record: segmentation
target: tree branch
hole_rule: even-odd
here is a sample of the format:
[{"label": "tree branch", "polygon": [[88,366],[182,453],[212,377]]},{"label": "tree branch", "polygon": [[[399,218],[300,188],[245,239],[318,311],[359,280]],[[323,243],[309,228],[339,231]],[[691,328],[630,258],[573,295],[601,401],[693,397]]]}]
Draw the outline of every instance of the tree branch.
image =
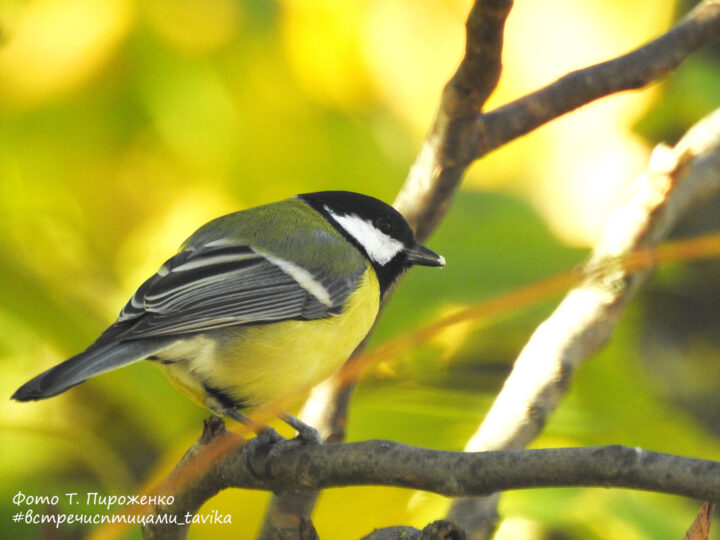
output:
[{"label": "tree branch", "polygon": [[644,87],[678,67],[685,58],[698,49],[720,38],[720,0],[704,0],[678,24],[665,34],[651,42],[623,56],[570,73],[551,84],[489,113],[478,117],[476,129],[481,135],[474,155],[469,157],[475,159],[577,108],[614,93]]},{"label": "tree branch", "polygon": [[[193,478],[186,486],[176,485],[173,507],[155,508],[155,515],[183,515],[196,512],[210,493],[227,488],[264,489],[280,492],[311,490],[345,486],[380,485],[419,489],[453,497],[488,494],[503,490],[548,487],[587,486],[632,488],[680,495],[715,502],[720,501],[720,462],[716,462],[675,456],[619,446],[532,450],[512,450],[471,453],[430,450],[387,441],[369,441],[354,443],[318,445],[297,445],[285,442],[286,449],[277,453],[255,456],[253,470],[267,471],[268,479],[259,479],[247,467],[247,444],[224,453],[199,477],[193,474],[199,463],[207,465],[207,451],[215,457],[213,446],[237,442],[237,436],[217,428],[211,439],[200,439],[193,448],[189,459],[179,465],[171,476]],[[177,525],[147,525],[144,529],[145,538],[175,538],[183,534]]]},{"label": "tree branch", "polygon": [[406,180],[397,197],[394,205],[404,215],[415,231],[420,242],[426,240],[449,209],[467,166],[477,157],[477,149],[482,131],[478,129],[477,116],[499,81],[502,66],[501,59],[504,25],[513,4],[512,0],[477,0],[473,4],[466,23],[466,47],[465,54],[456,72],[444,88],[437,114]]},{"label": "tree branch", "polygon": [[423,530],[419,530],[412,527],[402,526],[396,526],[376,530],[372,533],[362,538],[361,540],[466,540],[466,536],[463,530],[456,525],[447,521],[439,520],[427,525]]}]

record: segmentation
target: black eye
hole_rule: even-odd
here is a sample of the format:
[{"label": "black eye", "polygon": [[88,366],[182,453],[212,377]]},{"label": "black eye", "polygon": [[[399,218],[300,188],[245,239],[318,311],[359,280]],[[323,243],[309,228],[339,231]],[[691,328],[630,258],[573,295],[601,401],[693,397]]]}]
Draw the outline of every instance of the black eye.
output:
[{"label": "black eye", "polygon": [[379,230],[385,234],[389,234],[393,231],[394,227],[392,220],[386,216],[381,216],[374,221],[374,226]]}]

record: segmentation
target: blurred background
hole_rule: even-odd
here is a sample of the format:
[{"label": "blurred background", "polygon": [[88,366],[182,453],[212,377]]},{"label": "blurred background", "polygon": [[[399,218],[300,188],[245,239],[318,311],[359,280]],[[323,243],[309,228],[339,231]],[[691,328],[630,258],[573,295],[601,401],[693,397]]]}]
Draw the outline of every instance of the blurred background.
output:
[{"label": "blurred background", "polygon": [[[200,225],[218,215],[308,191],[331,189],[357,190],[391,201],[402,183],[432,117],[442,88],[461,58],[469,0],[35,0],[0,0],[0,386],[5,398],[30,377],[83,349],[113,320],[129,296]],[[692,57],[667,80],[648,89],[604,99],[495,152],[472,167],[451,211],[428,244],[449,260],[444,272],[414,271],[404,280],[374,336],[375,345],[465,306],[569,269],[581,261],[607,216],[658,141],[673,143],[689,126],[720,105],[720,48],[714,47]],[[720,364],[718,360],[718,264],[707,262],[664,266],[631,307],[608,348],[580,371],[568,396],[534,447],[618,444],[699,457],[720,459]],[[167,473],[199,435],[206,412],[173,390],[153,365],[138,364],[97,378],[49,401],[25,404],[0,399],[0,536],[4,538],[140,538],[137,528],[116,531],[69,526],[59,529],[10,523],[15,493],[62,496],[58,507],[34,506],[35,512],[106,512],[102,507],[68,506],[62,494],[134,495]],[[354,395],[349,418],[349,440],[375,438],[458,451],[475,430],[531,330],[550,312],[555,300],[504,317],[455,326],[425,345],[368,370]],[[694,3],[665,0],[550,0],[516,3],[507,26],[503,76],[490,108],[518,97],[572,70],[622,53],[663,32]],[[499,539],[678,539],[690,524],[700,504],[676,497],[619,490],[554,489],[512,492],[502,497]],[[364,487],[326,490],[321,497],[313,519],[322,540],[357,538],[385,525],[422,525],[444,516],[449,499],[410,490]],[[200,513],[232,514],[232,525],[193,526],[190,538],[252,538],[261,521],[268,494],[228,489],[206,503]],[[680,227],[682,234],[696,235],[719,227],[715,200]]]}]

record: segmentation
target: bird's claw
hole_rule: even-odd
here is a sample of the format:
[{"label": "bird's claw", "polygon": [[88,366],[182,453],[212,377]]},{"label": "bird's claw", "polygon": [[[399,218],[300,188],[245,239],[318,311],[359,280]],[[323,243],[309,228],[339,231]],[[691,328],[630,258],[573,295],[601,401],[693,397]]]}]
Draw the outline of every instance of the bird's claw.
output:
[{"label": "bird's claw", "polygon": [[322,444],[322,440],[317,429],[303,422],[297,418],[287,413],[283,413],[280,417],[281,419],[296,430],[297,436],[293,440],[298,440],[303,443],[317,445]]},{"label": "bird's claw", "polygon": [[[250,473],[259,480],[267,480],[270,476],[269,467],[275,446],[286,439],[277,433],[274,429],[267,427],[254,438],[248,441],[246,444],[244,456],[245,464]],[[262,464],[263,474],[258,473],[258,464]]]}]

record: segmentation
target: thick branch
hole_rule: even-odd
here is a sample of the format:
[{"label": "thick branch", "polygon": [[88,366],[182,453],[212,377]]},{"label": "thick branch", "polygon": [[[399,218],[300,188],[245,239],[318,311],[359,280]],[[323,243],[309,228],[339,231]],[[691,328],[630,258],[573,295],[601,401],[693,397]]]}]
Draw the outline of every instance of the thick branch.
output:
[{"label": "thick branch", "polygon": [[280,479],[270,484],[274,490],[322,488],[364,485],[382,485],[425,490],[447,496],[481,495],[513,489],[578,486],[620,487],[670,493],[714,502],[720,500],[720,463],[663,454],[619,446],[485,452],[450,452],[417,448],[387,441],[366,441],[362,442],[301,448],[274,461],[270,468],[274,477]]},{"label": "thick branch", "polygon": [[[644,46],[621,57],[576,71],[537,91],[488,113],[477,115],[471,123],[465,115],[472,109],[472,105],[453,107],[455,96],[475,95],[455,80],[466,73],[465,68],[473,69],[472,57],[466,56],[456,74],[445,89],[435,122],[401,191],[396,204],[417,228],[419,238],[426,238],[446,212],[467,166],[478,158],[556,118],[602,97],[625,90],[641,88],[672,71],[692,52],[720,38],[720,0],[704,0],[675,27],[662,36]],[[487,7],[488,11],[500,13],[511,6],[511,2],[501,2],[493,8]],[[487,99],[487,83],[474,81],[478,86],[477,95]],[[472,84],[473,78],[463,78],[464,84]],[[485,79],[492,80],[492,73]],[[501,35],[498,44],[502,45]]]},{"label": "thick branch", "polygon": [[[208,493],[231,487],[272,490],[278,492],[348,486],[379,485],[419,489],[453,497],[483,495],[505,490],[546,487],[585,486],[616,487],[646,490],[681,495],[707,501],[720,501],[720,463],[675,456],[618,446],[535,450],[515,450],[473,453],[440,451],[414,447],[386,441],[368,441],[357,443],[291,446],[274,457],[253,461],[255,470],[268,470],[268,480],[258,479],[246,466],[246,445],[223,455],[201,478],[194,478],[191,490],[179,485],[174,494],[176,503],[172,506],[158,509],[160,514],[166,513],[180,516],[197,511]],[[158,525],[145,527],[145,536],[151,538],[177,537],[179,527]],[[198,461],[207,459],[202,454],[208,447],[207,441],[201,441],[196,449]],[[193,459],[178,467],[172,475],[183,476],[182,467],[194,467]],[[233,436],[222,431],[211,444]]]}]

